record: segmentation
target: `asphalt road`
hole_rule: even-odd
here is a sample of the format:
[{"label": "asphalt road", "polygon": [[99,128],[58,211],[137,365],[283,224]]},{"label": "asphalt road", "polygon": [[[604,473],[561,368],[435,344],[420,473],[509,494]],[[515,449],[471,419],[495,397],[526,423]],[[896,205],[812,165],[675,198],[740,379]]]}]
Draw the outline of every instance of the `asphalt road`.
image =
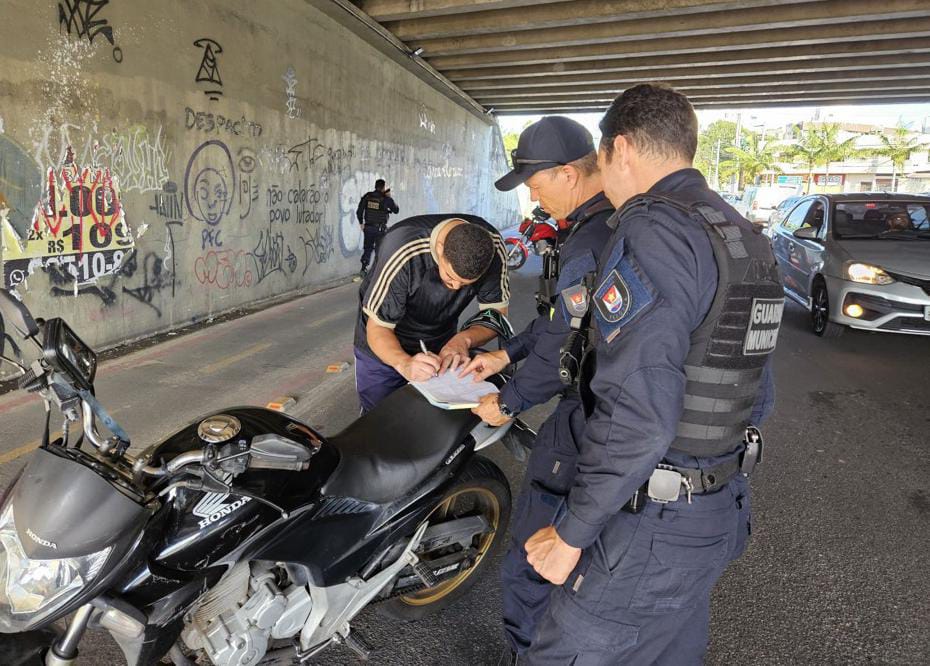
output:
[{"label": "asphalt road", "polygon": [[[930,454],[928,394],[930,338],[850,332],[838,340],[821,340],[808,331],[805,312],[789,305],[776,355],[777,410],[766,428],[766,460],[753,482],[754,533],[747,553],[727,571],[714,594],[710,664],[930,664]],[[300,397],[295,413],[325,433],[336,433],[358,414],[351,370],[327,375],[326,365],[350,360],[357,285],[345,285],[183,336],[104,363],[98,380],[98,396],[141,446],[155,441],[206,412],[234,404],[263,404],[282,394]],[[496,663],[502,643],[499,627],[500,584],[489,574],[459,604],[423,622],[399,624],[366,610],[354,624],[376,648],[371,661],[376,664],[484,665]],[[39,441],[42,410],[35,400],[16,393],[0,397],[0,483],[6,484]],[[514,320],[522,326],[530,319],[537,263],[532,261],[513,278]],[[84,640],[80,664],[122,664],[120,653],[106,635],[92,633]],[[523,471],[501,447],[489,454],[506,471],[516,494]],[[314,663],[332,665],[357,663],[351,654],[336,648]],[[537,427],[552,405],[534,409],[526,419]]]}]

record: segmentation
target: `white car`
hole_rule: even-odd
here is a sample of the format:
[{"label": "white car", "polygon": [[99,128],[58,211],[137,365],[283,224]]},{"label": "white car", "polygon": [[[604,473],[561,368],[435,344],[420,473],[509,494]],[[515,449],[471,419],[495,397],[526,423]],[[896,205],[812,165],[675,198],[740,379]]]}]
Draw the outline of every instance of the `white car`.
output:
[{"label": "white car", "polygon": [[753,223],[767,227],[770,223],[770,219],[779,204],[789,197],[796,194],[796,186],[750,186],[746,188],[740,201],[735,207],[738,211]]},{"label": "white car", "polygon": [[812,330],[819,336],[836,337],[848,327],[876,331],[930,335],[930,197],[901,194],[850,193],[834,195],[813,195],[802,198],[772,232],[773,251],[781,269],[785,294],[810,310]]}]

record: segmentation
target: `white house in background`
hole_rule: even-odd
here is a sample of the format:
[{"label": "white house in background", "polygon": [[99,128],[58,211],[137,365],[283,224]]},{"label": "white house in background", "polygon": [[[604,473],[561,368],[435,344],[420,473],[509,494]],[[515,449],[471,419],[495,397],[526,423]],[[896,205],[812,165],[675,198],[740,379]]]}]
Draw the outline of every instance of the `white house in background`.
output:
[{"label": "white house in background", "polygon": [[[831,193],[877,191],[891,191],[894,174],[892,162],[885,158],[866,158],[830,163],[828,170],[821,166],[815,170],[811,192],[827,192]],[[904,165],[903,173],[898,173],[896,191],[913,193],[930,192],[930,135],[925,129],[911,134],[922,147],[912,153]],[[883,128],[869,125],[840,123],[839,141],[844,141],[849,138],[856,138],[855,147],[864,149],[881,146],[880,139],[875,134],[880,131],[892,132],[894,128]],[[782,173],[774,176],[777,183],[796,184],[805,192],[808,173],[805,167],[787,163],[778,163]],[[787,126],[774,142],[786,146],[791,144],[796,132],[796,126]],[[766,183],[773,175],[769,173],[761,177]],[[808,126],[819,123],[803,123]]]}]

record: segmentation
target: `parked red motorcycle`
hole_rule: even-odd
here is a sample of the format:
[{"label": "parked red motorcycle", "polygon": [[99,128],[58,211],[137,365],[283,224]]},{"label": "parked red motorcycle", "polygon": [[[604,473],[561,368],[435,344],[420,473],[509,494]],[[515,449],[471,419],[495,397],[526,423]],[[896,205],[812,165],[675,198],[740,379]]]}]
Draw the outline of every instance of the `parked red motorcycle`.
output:
[{"label": "parked red motorcycle", "polygon": [[507,250],[507,265],[509,270],[517,270],[524,265],[531,251],[538,256],[544,256],[553,250],[558,240],[558,232],[565,227],[565,221],[553,221],[546,212],[538,207],[532,213],[532,217],[524,219],[519,228],[520,235],[504,239]]}]

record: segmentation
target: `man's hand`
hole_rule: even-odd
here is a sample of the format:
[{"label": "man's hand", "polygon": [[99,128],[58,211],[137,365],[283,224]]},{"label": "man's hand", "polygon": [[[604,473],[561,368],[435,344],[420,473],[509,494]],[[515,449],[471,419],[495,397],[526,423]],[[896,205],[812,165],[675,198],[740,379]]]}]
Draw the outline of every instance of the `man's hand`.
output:
[{"label": "man's hand", "polygon": [[528,539],[525,545],[527,553],[527,561],[541,577],[556,585],[563,584],[576,566],[582,553],[582,549],[571,546],[561,539],[553,526],[549,526],[538,531]]},{"label": "man's hand", "polygon": [[500,426],[511,420],[502,414],[500,410],[499,393],[493,393],[482,396],[480,399],[479,406],[470,410],[475,414],[479,416],[484,422],[492,426]]},{"label": "man's hand", "polygon": [[469,339],[460,333],[452,337],[439,352],[439,357],[442,363],[438,374],[442,374],[449,370],[454,370],[468,361],[469,355],[470,343]]},{"label": "man's hand", "polygon": [[474,381],[480,381],[502,370],[512,362],[505,350],[499,350],[497,351],[479,354],[472,359],[464,368],[462,372],[463,377],[471,373],[475,373]]},{"label": "man's hand", "polygon": [[423,353],[419,353],[409,357],[396,366],[394,369],[406,379],[411,382],[428,380],[438,374],[441,365],[440,360],[435,354]]}]

